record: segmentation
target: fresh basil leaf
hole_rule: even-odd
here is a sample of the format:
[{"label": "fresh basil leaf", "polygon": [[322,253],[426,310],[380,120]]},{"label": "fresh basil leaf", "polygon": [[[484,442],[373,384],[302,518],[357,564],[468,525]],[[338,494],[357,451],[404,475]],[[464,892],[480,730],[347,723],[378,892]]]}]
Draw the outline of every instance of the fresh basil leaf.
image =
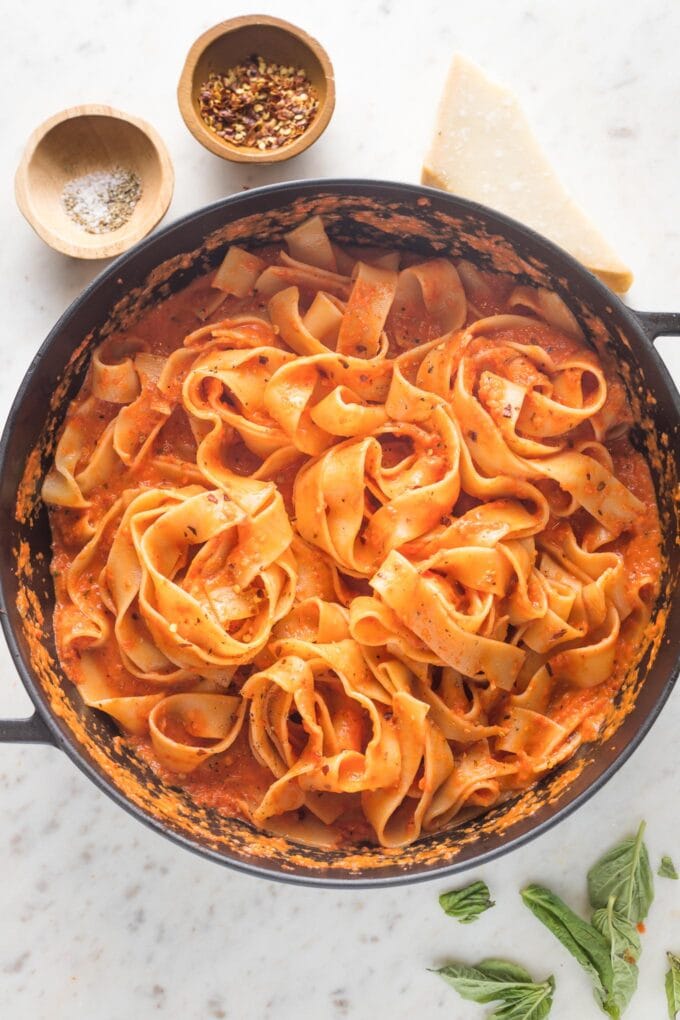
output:
[{"label": "fresh basil leaf", "polygon": [[672,860],[669,856],[665,855],[662,858],[657,874],[661,877],[677,880],[679,877]]},{"label": "fresh basil leaf", "polygon": [[588,890],[592,908],[605,908],[611,895],[615,897],[615,910],[633,923],[642,922],[649,911],[654,895],[653,878],[646,846],[642,840],[646,823],[642,822],[635,837],[630,837],[606,853],[588,872]]},{"label": "fresh basil leaf", "polygon": [[451,963],[435,971],[454,987],[463,998],[480,1003],[497,1001],[501,1004],[490,1014],[488,1020],[543,1020],[550,1012],[555,984],[552,976],[540,983],[534,982],[528,972],[522,967],[506,961],[495,959],[487,959],[474,966]]},{"label": "fresh basil leaf", "polygon": [[675,1020],[680,1012],[680,957],[668,952],[667,955],[670,967],[666,974],[665,985],[668,1007],[668,1012],[669,1020]]},{"label": "fresh basil leaf", "polygon": [[524,968],[507,962],[491,959],[472,966],[456,963],[450,963],[435,971],[454,987],[463,998],[480,1003],[490,1002],[501,997],[508,989],[523,985],[528,987],[533,984],[531,976]]},{"label": "fresh basil leaf", "polygon": [[608,989],[606,997],[601,1003],[604,1012],[615,1020],[619,1020],[628,1006],[633,995],[637,989],[638,979],[638,969],[636,965],[628,963],[624,958],[616,956],[612,960],[613,974],[613,981],[611,989]]},{"label": "fresh basil leaf", "polygon": [[477,881],[466,887],[441,894],[439,898],[439,903],[447,915],[455,918],[461,923],[466,924],[476,921],[481,914],[496,904],[491,899],[488,887],[484,881]]},{"label": "fresh basil leaf", "polygon": [[540,921],[547,927],[589,974],[593,982],[596,994],[601,1002],[605,1002],[613,982],[613,971],[609,943],[593,926],[584,921],[556,895],[549,890],[533,883],[521,892],[523,901]]},{"label": "fresh basil leaf", "polygon": [[636,926],[613,909],[613,896],[606,908],[600,908],[592,914],[592,924],[607,940],[618,955],[627,956],[633,964],[638,962],[641,951],[640,937]]},{"label": "fresh basil leaf", "polygon": [[493,1012],[487,1020],[542,1020],[549,1015],[552,1005],[552,999],[555,987],[555,983],[552,975],[544,982],[535,985],[530,989],[519,989],[509,990],[505,995],[503,1002]]},{"label": "fresh basil leaf", "polygon": [[602,1003],[604,1010],[614,1017],[620,1016],[627,1007],[637,987],[638,979],[637,963],[641,950],[639,935],[633,924],[614,910],[614,896],[611,896],[606,908],[602,908],[594,913],[592,919],[593,926],[606,938],[610,946],[610,957],[612,965],[612,984],[607,990],[607,995]]},{"label": "fresh basil leaf", "polygon": [[510,984],[516,984],[533,983],[533,979],[528,971],[520,965],[498,958],[486,958],[478,967],[483,969],[484,974],[489,978],[498,982]]}]

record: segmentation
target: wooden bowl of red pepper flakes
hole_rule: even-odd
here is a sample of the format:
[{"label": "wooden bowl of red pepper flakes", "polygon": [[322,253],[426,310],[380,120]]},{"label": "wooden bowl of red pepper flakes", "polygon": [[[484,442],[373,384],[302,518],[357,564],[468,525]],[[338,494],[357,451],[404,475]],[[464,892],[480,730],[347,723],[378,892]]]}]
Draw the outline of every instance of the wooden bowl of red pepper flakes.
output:
[{"label": "wooden bowl of red pepper flakes", "polygon": [[255,15],[236,18],[218,24],[198,38],[188,53],[178,86],[179,107],[187,127],[199,142],[216,155],[235,162],[272,163],[292,158],[308,148],[325,130],[335,106],[335,90],[333,70],[329,57],[321,45],[304,31],[287,22],[273,17]]}]

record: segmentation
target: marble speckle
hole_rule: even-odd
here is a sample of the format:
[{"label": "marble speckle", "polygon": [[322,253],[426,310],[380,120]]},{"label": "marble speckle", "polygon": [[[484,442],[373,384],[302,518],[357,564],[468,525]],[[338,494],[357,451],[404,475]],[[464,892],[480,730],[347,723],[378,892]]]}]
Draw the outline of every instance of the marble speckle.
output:
[{"label": "marble speckle", "polygon": [[[268,884],[212,865],[160,839],[119,810],[53,748],[0,746],[0,858],[5,864],[0,890],[0,1015],[17,1020],[108,1020],[120,1016],[229,1020],[295,1020],[315,1016],[340,1020],[482,1019],[484,1008],[462,1001],[427,969],[453,957],[472,962],[492,953],[519,961],[540,979],[553,972],[558,987],[551,1020],[599,1017],[586,976],[523,908],[517,892],[530,879],[550,883],[578,909],[585,908],[585,869],[596,856],[646,817],[652,861],[680,846],[676,763],[680,758],[680,692],[676,691],[647,741],[602,792],[560,826],[521,850],[468,877],[487,879],[498,905],[473,926],[461,927],[440,912],[436,896],[453,883],[443,881],[394,890],[322,891]],[[29,19],[17,3],[6,13],[0,83],[13,102],[3,105],[0,171],[5,196],[0,216],[0,278],[3,306],[0,418],[4,418],[22,375],[52,323],[103,266],[64,258],[48,249],[27,227],[10,198],[12,180],[29,128],[61,108],[95,99],[148,118],[166,139],[178,181],[168,221],[223,195],[275,181],[316,176],[362,176],[417,180],[451,53],[460,49],[517,92],[544,146],[573,193],[637,271],[632,306],[680,310],[678,140],[680,7],[663,0],[629,3],[547,0],[466,4],[421,0],[417,6],[388,0],[323,4],[309,0],[258,0],[257,8],[299,23],[325,44],[335,64],[338,96],[335,116],[321,142],[290,164],[248,170],[221,162],[191,139],[177,111],[174,90],[187,47],[209,25],[243,12],[237,4],[204,0],[199,9],[179,4],[170,18],[164,0],[119,4],[93,0],[57,6],[38,0]],[[660,880],[644,943],[639,990],[627,1015],[633,1020],[665,1016],[663,985],[666,949],[680,950],[680,884]],[[0,649],[0,716],[27,713],[28,704],[4,644]],[[668,338],[657,346],[680,380],[680,343]]]},{"label": "marble speckle", "polygon": [[637,132],[636,129],[625,126],[616,126],[608,129],[608,133],[610,137],[620,139],[627,139],[634,138]]},{"label": "marble speckle", "polygon": [[27,950],[22,953],[15,959],[7,963],[3,968],[3,972],[7,974],[18,974],[22,972],[26,963],[30,957],[31,953]]},{"label": "marble speckle", "polygon": [[216,1018],[216,1020],[222,1020],[228,1016],[227,1012],[225,1010],[223,1000],[218,997],[213,997],[207,1001],[206,1006],[208,1012],[208,1016],[211,1017]]}]

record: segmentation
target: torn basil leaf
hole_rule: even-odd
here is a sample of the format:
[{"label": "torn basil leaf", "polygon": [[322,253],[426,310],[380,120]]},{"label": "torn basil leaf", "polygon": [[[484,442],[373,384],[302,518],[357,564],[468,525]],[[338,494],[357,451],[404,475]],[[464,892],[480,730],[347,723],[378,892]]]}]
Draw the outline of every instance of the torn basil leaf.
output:
[{"label": "torn basil leaf", "polygon": [[542,1020],[549,1015],[555,986],[552,975],[543,982],[534,982],[529,973],[522,967],[499,959],[487,959],[472,967],[458,963],[450,963],[435,971],[447,981],[463,998],[480,1003],[500,1003],[489,1016],[487,1020]]},{"label": "torn basil leaf", "polygon": [[595,908],[606,908],[611,895],[615,897],[614,905],[617,912],[633,923],[642,922],[647,915],[654,896],[653,878],[647,849],[642,839],[646,823],[642,822],[635,837],[630,837],[606,853],[588,872],[588,888],[591,905]]},{"label": "torn basil leaf", "polygon": [[565,903],[556,895],[544,887],[533,884],[521,891],[523,901],[540,921],[546,926],[590,975],[598,998],[601,1002],[605,1002],[613,982],[613,971],[609,943],[598,930],[583,920]]},{"label": "torn basil leaf", "polygon": [[607,907],[598,909],[593,915],[592,924],[605,938],[610,946],[610,956],[612,967],[612,980],[605,999],[602,1004],[604,1009],[612,1016],[620,1016],[627,1007],[637,987],[638,979],[637,963],[641,950],[639,935],[634,924],[614,911],[614,896],[611,896]]},{"label": "torn basil leaf", "polygon": [[675,1020],[680,1010],[680,957],[668,952],[667,955],[670,966],[666,974],[665,985],[668,1007],[668,1012],[669,1020]]},{"label": "torn basil leaf", "polygon": [[672,860],[669,856],[665,855],[662,858],[657,874],[661,877],[677,880],[679,877]]},{"label": "torn basil leaf", "polygon": [[446,915],[456,918],[460,923],[466,924],[476,921],[481,914],[495,905],[491,899],[488,887],[484,881],[477,881],[464,888],[440,894],[439,902]]},{"label": "torn basil leaf", "polygon": [[634,963],[638,962],[641,951],[640,937],[636,926],[614,910],[612,897],[607,907],[598,909],[593,913],[592,920],[593,926],[612,944],[614,951],[621,955],[626,954]]}]

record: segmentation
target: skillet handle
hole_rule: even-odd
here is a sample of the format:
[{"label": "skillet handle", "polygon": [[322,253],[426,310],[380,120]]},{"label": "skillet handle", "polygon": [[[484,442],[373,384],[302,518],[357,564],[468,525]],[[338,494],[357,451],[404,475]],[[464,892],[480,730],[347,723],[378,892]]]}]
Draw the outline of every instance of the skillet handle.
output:
[{"label": "skillet handle", "polygon": [[676,335],[680,336],[680,313],[649,312],[633,311],[634,316],[636,317],[648,339],[652,343],[660,336]]},{"label": "skillet handle", "polygon": [[34,711],[33,715],[27,718],[0,720],[0,743],[40,743],[58,746],[55,738],[38,712]]}]

